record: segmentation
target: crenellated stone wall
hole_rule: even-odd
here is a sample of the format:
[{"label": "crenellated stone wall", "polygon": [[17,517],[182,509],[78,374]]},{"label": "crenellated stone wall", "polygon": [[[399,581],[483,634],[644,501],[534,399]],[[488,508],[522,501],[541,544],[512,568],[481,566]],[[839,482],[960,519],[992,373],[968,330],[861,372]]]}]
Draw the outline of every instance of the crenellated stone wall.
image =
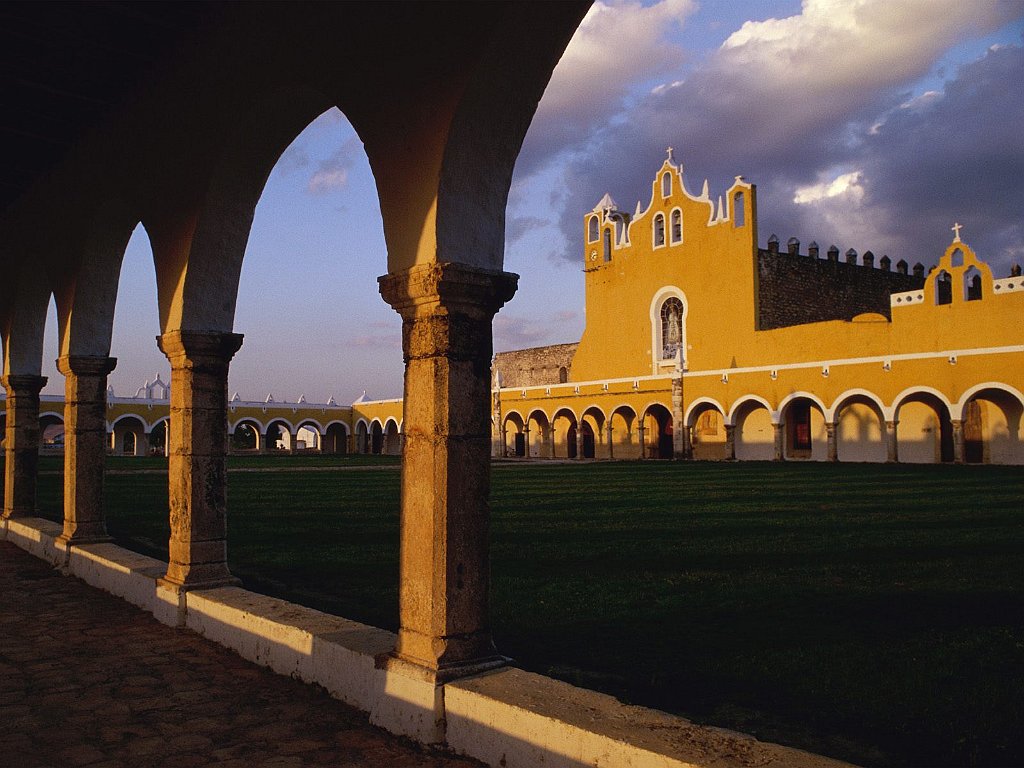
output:
[{"label": "crenellated stone wall", "polygon": [[[499,353],[495,355],[493,368],[500,377],[502,387],[524,387],[563,383],[572,380],[572,361],[579,343],[567,343]],[[566,377],[563,381],[560,377],[564,367]]]}]

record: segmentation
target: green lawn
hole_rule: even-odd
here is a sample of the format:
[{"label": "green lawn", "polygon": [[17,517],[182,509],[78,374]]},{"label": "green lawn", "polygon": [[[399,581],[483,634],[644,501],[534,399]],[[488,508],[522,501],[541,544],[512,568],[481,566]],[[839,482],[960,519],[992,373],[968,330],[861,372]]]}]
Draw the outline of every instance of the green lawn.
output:
[{"label": "green lawn", "polygon": [[[1004,765],[1024,763],[1024,572],[1024,471],[1013,467],[634,462],[495,466],[493,481],[492,566],[494,632],[499,649],[527,668],[716,725],[870,765]],[[308,467],[339,462],[366,468],[350,472],[302,471],[303,457],[232,459],[230,467],[296,467],[294,472],[236,472],[229,475],[230,567],[252,588],[380,626],[394,628],[397,609],[398,471],[360,458],[310,460]],[[108,527],[124,545],[158,555],[166,553],[166,474],[110,474],[107,479]],[[60,475],[46,472],[40,478],[40,507],[45,517],[60,518]],[[131,468],[124,459],[110,469]],[[59,466],[47,458],[43,470]]]}]

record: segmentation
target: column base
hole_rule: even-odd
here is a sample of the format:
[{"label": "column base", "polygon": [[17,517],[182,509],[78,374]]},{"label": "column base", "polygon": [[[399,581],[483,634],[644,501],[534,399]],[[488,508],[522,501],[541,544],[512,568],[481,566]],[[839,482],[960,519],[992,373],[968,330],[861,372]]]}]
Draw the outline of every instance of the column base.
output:
[{"label": "column base", "polygon": [[481,674],[507,666],[513,662],[511,658],[496,654],[484,658],[442,665],[437,668],[425,666],[419,661],[400,655],[396,650],[376,656],[375,668],[395,672],[404,676],[438,685],[442,685],[460,679]]},{"label": "column base", "polygon": [[177,594],[193,591],[211,589],[223,587],[237,587],[242,585],[241,579],[228,575],[221,577],[199,580],[180,581],[164,576],[157,579],[157,585],[170,590]]},{"label": "column base", "polygon": [[75,546],[94,544],[109,543],[113,541],[112,537],[106,534],[80,535],[73,535],[69,536],[61,534],[55,538],[55,543],[62,547],[67,548]]}]

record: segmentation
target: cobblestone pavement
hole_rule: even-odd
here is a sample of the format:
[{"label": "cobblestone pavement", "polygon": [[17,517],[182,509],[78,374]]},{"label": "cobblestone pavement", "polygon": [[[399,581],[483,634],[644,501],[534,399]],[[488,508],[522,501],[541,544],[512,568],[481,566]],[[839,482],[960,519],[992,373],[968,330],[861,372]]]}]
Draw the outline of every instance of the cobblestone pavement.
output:
[{"label": "cobblestone pavement", "polygon": [[260,668],[187,630],[168,628],[137,608],[59,572],[7,542],[0,542],[0,766],[7,768],[143,766],[185,768],[211,765],[234,768],[298,768],[302,766],[358,766],[362,768],[471,768],[479,763],[434,752],[370,726],[363,714],[329,697],[324,691]]}]

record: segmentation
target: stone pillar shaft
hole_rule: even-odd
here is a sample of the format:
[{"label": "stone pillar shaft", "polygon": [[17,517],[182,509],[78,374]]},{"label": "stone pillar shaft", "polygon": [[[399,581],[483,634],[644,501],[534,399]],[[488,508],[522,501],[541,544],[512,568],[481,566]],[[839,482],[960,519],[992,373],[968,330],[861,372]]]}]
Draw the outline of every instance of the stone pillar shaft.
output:
[{"label": "stone pillar shaft", "polygon": [[692,431],[692,426],[683,424],[682,428],[683,446],[683,458],[689,460],[693,460]]},{"label": "stone pillar shaft", "polygon": [[168,463],[170,522],[169,563],[164,582],[180,588],[191,589],[238,583],[228,572],[226,550],[226,479],[225,452],[227,429],[227,379],[229,362],[242,343],[241,334],[192,331],[174,331],[157,338],[159,346],[171,363],[171,395],[169,433],[170,454]]},{"label": "stone pillar shaft", "polygon": [[584,457],[584,446],[583,423],[581,422],[577,425],[576,436],[576,459],[581,461]]},{"label": "stone pillar shaft", "polygon": [[608,457],[610,459],[614,459],[614,443],[613,430],[609,417],[609,420],[605,427],[607,443]]},{"label": "stone pillar shaft", "polygon": [[686,458],[685,439],[685,426],[683,422],[684,415],[683,410],[683,381],[680,374],[672,379],[672,392],[671,396],[672,410],[673,442],[673,458],[678,460]]},{"label": "stone pillar shaft", "polygon": [[896,463],[899,461],[898,452],[898,421],[893,420],[885,422],[886,432],[887,462]]},{"label": "stone pillar shaft", "polygon": [[826,422],[827,450],[827,460],[830,462],[838,462],[838,441],[836,429],[836,425],[831,422]]},{"label": "stone pillar shaft", "polygon": [[104,467],[106,452],[106,398],[107,376],[115,367],[117,359],[101,356],[63,356],[57,362],[57,367],[65,377],[64,505],[63,531],[59,539],[68,544],[90,543],[109,540],[105,524],[103,501]]},{"label": "stone pillar shaft", "polygon": [[784,430],[785,426],[782,422],[773,424],[774,432],[774,461],[784,461]]},{"label": "stone pillar shaft", "polygon": [[725,425],[726,439],[726,459],[731,461],[736,459],[735,440],[735,435],[736,429],[735,425]]},{"label": "stone pillar shaft", "polygon": [[518,279],[516,275],[444,263],[423,265],[379,278],[381,296],[402,316],[405,364],[404,409],[405,452],[402,465],[399,609],[399,631],[395,657],[424,669],[439,682],[505,663],[495,650],[489,628],[489,601],[490,369],[492,353],[491,323],[495,312],[514,294]]},{"label": "stone pillar shaft", "polygon": [[647,459],[647,450],[645,434],[646,430],[642,420],[637,426],[640,454],[639,459]]},{"label": "stone pillar shaft", "polygon": [[2,381],[6,391],[5,483],[3,518],[33,517],[36,513],[36,487],[40,439],[39,416],[40,391],[47,381],[46,377],[28,374],[13,374],[3,377]]},{"label": "stone pillar shaft", "polygon": [[965,450],[964,425],[962,420],[951,420],[953,444],[953,459],[955,463],[960,464],[965,463]]}]

